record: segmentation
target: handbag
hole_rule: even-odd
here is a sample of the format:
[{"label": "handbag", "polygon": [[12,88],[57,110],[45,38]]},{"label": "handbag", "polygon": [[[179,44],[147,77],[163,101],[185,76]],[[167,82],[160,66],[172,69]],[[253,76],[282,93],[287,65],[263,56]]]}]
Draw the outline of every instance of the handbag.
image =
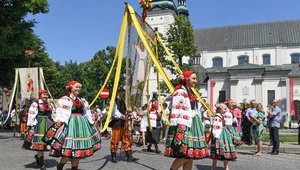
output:
[{"label": "handbag", "polygon": [[209,124],[205,124],[205,128],[208,129],[212,126]]},{"label": "handbag", "polygon": [[237,123],[235,122],[233,123],[232,124],[233,127],[237,127]]}]

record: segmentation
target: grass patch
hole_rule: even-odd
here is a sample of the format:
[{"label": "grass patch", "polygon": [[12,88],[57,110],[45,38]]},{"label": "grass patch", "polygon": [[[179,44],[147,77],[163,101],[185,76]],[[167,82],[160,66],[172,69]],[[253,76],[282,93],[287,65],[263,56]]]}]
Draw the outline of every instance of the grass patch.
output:
[{"label": "grass patch", "polygon": [[[279,134],[279,138],[281,142],[298,142],[298,134]],[[269,142],[269,134],[263,134],[263,136],[262,141],[265,142]]]}]

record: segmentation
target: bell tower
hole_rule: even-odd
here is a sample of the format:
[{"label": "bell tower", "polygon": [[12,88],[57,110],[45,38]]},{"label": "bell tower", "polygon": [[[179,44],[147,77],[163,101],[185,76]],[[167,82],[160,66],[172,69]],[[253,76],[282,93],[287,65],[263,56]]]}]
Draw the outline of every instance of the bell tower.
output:
[{"label": "bell tower", "polygon": [[189,12],[186,6],[186,0],[178,0],[177,13],[179,15],[183,15],[188,17],[189,16]]},{"label": "bell tower", "polygon": [[176,10],[176,6],[173,0],[154,0],[150,3],[152,4],[152,8],[148,11],[148,15],[146,19],[146,22],[156,31],[160,33],[165,36],[167,31],[168,31],[169,27],[170,24],[174,23],[175,19],[176,14],[177,16]]}]

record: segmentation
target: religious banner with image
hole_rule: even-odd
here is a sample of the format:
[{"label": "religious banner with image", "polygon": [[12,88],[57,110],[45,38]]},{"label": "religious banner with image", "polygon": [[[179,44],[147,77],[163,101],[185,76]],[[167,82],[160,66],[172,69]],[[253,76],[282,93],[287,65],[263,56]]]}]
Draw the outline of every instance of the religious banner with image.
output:
[{"label": "religious banner with image", "polygon": [[38,89],[39,84],[38,77],[38,68],[19,68],[20,81],[20,85],[21,95],[22,99],[29,99],[36,98],[38,97],[38,93],[39,87]]}]

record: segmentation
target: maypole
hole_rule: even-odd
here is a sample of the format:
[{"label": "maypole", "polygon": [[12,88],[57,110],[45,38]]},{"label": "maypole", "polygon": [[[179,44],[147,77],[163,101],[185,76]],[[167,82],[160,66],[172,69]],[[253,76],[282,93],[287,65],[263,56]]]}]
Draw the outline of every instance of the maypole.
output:
[{"label": "maypole", "polygon": [[[123,18],[121,29],[119,37],[118,45],[116,51],[116,53],[114,61],[118,59],[117,65],[116,74],[114,82],[115,82],[113,88],[110,104],[109,110],[107,114],[107,118],[104,125],[103,129],[100,131],[103,132],[107,129],[109,122],[111,118],[112,111],[114,107],[114,104],[116,96],[117,90],[119,83],[120,75],[122,64],[122,57],[124,50],[124,43],[126,34],[126,30],[128,23],[128,13],[126,9]],[[103,85],[98,94],[100,94],[104,88],[108,80],[110,76],[110,74],[109,74],[106,79],[107,81],[105,81]],[[95,98],[94,100],[91,104],[91,105],[95,102]],[[113,61],[113,66],[114,64],[114,62]],[[110,71],[112,71],[111,69]]]}]

